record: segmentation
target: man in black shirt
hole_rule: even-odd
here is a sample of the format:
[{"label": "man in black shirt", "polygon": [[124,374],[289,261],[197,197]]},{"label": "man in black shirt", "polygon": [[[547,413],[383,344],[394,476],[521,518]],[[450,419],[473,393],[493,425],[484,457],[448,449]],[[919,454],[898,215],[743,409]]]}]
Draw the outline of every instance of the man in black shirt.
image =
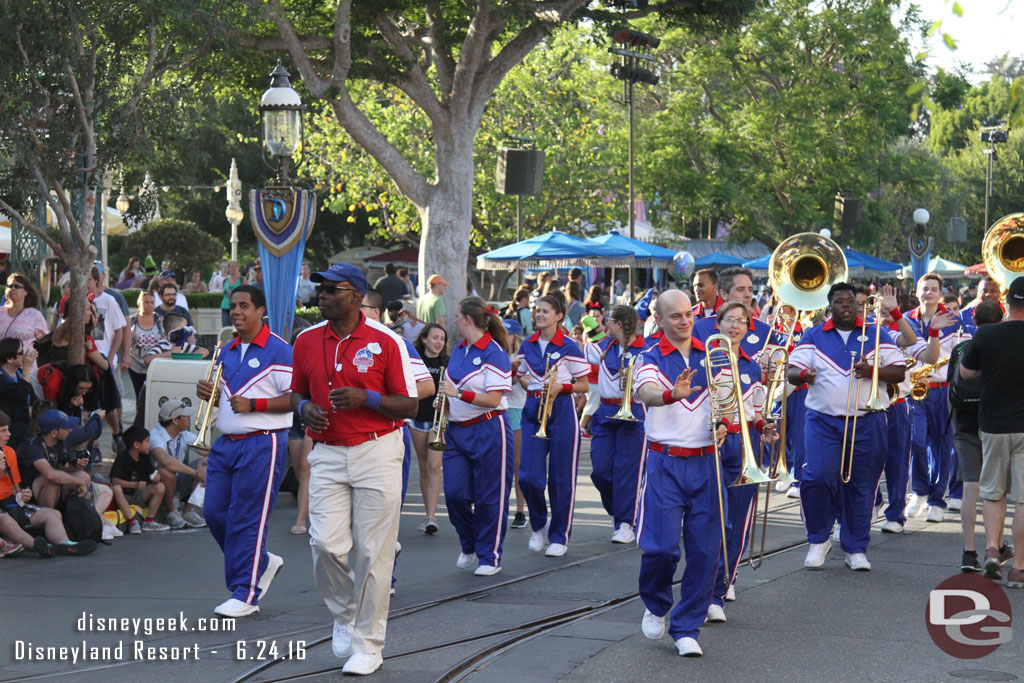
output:
[{"label": "man in black shirt", "polygon": [[393,263],[388,263],[385,268],[386,275],[380,278],[374,283],[374,287],[381,295],[384,299],[384,305],[392,301],[401,300],[407,292],[406,284],[396,273],[396,269]]},{"label": "man in black shirt", "polygon": [[[979,417],[979,433],[982,444],[983,460],[980,481],[980,494],[983,499],[983,517],[986,537],[985,572],[989,578],[1001,578],[999,550],[1006,510],[1007,494],[1011,494],[1016,503],[1024,502],[1024,380],[1020,360],[1020,351],[1024,346],[1024,277],[1019,277],[1012,282],[1007,293],[1008,317],[1004,322],[979,329],[964,355],[960,367],[960,376],[967,380],[982,377]],[[1016,551],[1007,578],[1007,587],[1024,588],[1024,514],[1015,516],[1012,531]]]}]

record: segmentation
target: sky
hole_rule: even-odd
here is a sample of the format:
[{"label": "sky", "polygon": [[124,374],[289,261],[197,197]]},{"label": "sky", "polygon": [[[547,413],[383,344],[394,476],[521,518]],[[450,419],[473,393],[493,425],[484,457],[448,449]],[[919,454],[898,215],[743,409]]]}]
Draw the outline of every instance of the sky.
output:
[{"label": "sky", "polygon": [[[962,62],[970,63],[974,68],[967,74],[974,83],[988,79],[981,74],[984,63],[1007,52],[1011,55],[1024,55],[1024,45],[1019,41],[1024,29],[1024,3],[1019,0],[959,0],[964,15],[958,18],[953,12],[953,0],[912,0],[921,10],[922,18],[931,21],[943,20],[940,30],[925,43],[915,38],[914,49],[929,49],[928,64],[950,70]],[[948,50],[943,41],[942,32],[948,33],[957,41],[958,49],[954,51]]]}]

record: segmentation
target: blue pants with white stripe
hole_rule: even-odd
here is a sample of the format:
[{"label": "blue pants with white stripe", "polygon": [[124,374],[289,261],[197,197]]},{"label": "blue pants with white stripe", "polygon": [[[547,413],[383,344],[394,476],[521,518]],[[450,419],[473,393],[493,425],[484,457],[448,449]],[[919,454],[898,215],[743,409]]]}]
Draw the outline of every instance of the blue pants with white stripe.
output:
[{"label": "blue pants with white stripe", "polygon": [[947,507],[944,499],[953,463],[953,451],[952,436],[947,399],[948,387],[937,387],[930,390],[926,398],[920,401],[911,401],[912,477],[912,489],[916,495],[926,497],[928,506]]},{"label": "blue pants with white stripe", "polygon": [[522,436],[519,483],[529,511],[529,520],[533,531],[541,530],[548,521],[548,512],[545,500],[545,487],[550,500],[551,514],[548,538],[551,543],[567,544],[571,535],[580,444],[579,420],[570,394],[558,394],[546,427],[548,439],[537,438],[539,398],[527,397],[522,416]]},{"label": "blue pants with white stripe", "polygon": [[445,499],[449,517],[458,534],[462,553],[476,554],[480,565],[500,566],[503,541],[507,530],[508,502],[513,480],[514,454],[511,428],[505,414],[472,425],[461,426],[450,422],[445,434],[447,448],[443,455],[442,465]]},{"label": "blue pants with white stripe", "polygon": [[845,418],[828,415],[809,409],[805,423],[806,455],[801,486],[801,506],[808,539],[812,543],[823,543],[827,541],[837,518],[841,519],[841,546],[846,553],[864,553],[868,547],[875,497],[884,464],[886,451],[886,418],[883,412],[869,413],[858,418],[851,478],[849,484],[841,481],[840,467]]},{"label": "blue pants with white stripe", "polygon": [[[645,605],[655,616],[663,616],[672,611],[668,630],[674,640],[683,637],[697,638],[712,600],[714,577],[719,563],[722,543],[714,455],[675,457],[648,450],[646,461],[646,469],[640,497],[637,527],[637,542],[643,552],[639,578],[639,591]],[[673,579],[681,556],[680,535],[686,556],[680,589],[680,599],[673,610]]]},{"label": "blue pants with white stripe", "polygon": [[790,472],[796,480],[795,486],[799,486],[803,466],[805,459],[805,452],[804,429],[806,417],[806,411],[805,402],[807,389],[799,389],[791,393],[787,399],[786,451],[787,457],[787,466]]},{"label": "blue pants with white stripe", "polygon": [[905,512],[910,463],[910,410],[906,401],[889,407],[886,412],[887,418],[887,448],[884,468],[888,500],[889,501],[884,513],[887,520],[902,524],[906,522]]},{"label": "blue pants with white stripe", "polygon": [[[407,492],[410,472],[412,447],[410,427],[405,423],[402,428],[403,432],[404,453],[402,467],[401,504],[403,508]],[[392,576],[391,585],[393,589],[396,584],[397,580],[397,566],[398,556],[396,555]]]},{"label": "blue pants with white stripe", "polygon": [[226,585],[234,598],[249,604],[257,604],[259,596],[258,581],[267,565],[268,559],[265,547],[268,521],[275,502],[287,459],[287,430],[279,430],[266,434],[254,434],[244,439],[234,440],[221,436],[212,446],[208,459],[203,512],[210,531],[224,553]]},{"label": "blue pants with white stripe", "polygon": [[[737,433],[728,435],[720,450],[722,461],[723,484],[725,488],[726,532],[726,546],[728,553],[729,565],[728,572],[729,582],[725,581],[726,571],[724,555],[720,558],[715,578],[713,602],[720,606],[724,606],[724,598],[730,584],[734,581],[737,568],[745,546],[752,514],[751,506],[758,490],[757,485],[730,486],[739,476],[742,466],[742,446],[741,435]],[[759,434],[752,432],[751,441],[756,454],[760,440],[755,438]]]},{"label": "blue pants with white stripe", "polygon": [[591,479],[601,497],[602,505],[608,514],[613,516],[613,524],[616,529],[622,524],[634,525],[634,520],[641,455],[644,439],[644,412],[641,404],[633,403],[632,413],[640,422],[632,422],[611,418],[622,406],[601,404],[590,421],[592,470]]}]

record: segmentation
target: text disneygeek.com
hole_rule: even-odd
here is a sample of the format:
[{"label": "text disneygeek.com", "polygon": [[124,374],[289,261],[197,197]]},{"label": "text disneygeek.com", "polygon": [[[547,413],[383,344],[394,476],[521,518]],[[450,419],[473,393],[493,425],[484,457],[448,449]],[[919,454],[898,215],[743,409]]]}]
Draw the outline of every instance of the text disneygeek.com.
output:
[{"label": "text disneygeek.com", "polygon": [[199,644],[173,646],[163,645],[151,645],[137,637],[177,633],[204,632],[234,632],[236,620],[228,618],[188,618],[181,612],[175,617],[114,617],[98,616],[84,611],[76,622],[76,631],[80,633],[122,633],[136,637],[130,641],[121,641],[116,644],[92,645],[85,640],[69,645],[60,645],[19,640],[14,640],[14,661],[80,662],[95,661],[176,661],[195,660],[199,658]]}]

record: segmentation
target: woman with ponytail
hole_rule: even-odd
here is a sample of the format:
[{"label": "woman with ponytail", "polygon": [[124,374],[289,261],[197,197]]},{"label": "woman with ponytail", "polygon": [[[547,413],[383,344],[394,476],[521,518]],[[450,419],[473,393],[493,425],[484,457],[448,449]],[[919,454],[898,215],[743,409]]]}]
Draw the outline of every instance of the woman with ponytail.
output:
[{"label": "woman with ponytail", "polygon": [[448,400],[448,425],[443,438],[447,446],[442,459],[443,484],[449,517],[458,534],[462,550],[455,565],[462,570],[478,564],[474,573],[478,576],[491,576],[500,572],[503,541],[507,529],[509,496],[513,483],[513,439],[506,413],[508,398],[511,392],[511,366],[508,354],[508,335],[500,319],[479,297],[468,297],[460,301],[455,319],[456,327],[463,339],[452,351],[440,389]]},{"label": "woman with ponytail", "polygon": [[[522,418],[523,440],[519,472],[521,488],[527,503],[532,533],[528,548],[536,553],[545,548],[545,537],[551,543],[544,554],[556,557],[564,555],[571,534],[580,441],[579,423],[571,393],[586,393],[589,386],[587,378],[589,367],[578,344],[565,333],[562,324],[566,314],[565,302],[560,292],[541,297],[537,302],[535,314],[537,331],[522,344],[517,372],[529,393]],[[552,412],[546,423],[547,439],[537,437],[546,370],[553,368],[557,374],[552,389],[554,396]],[[550,494],[551,516],[549,520],[545,499],[545,487]]]},{"label": "woman with ponytail", "polygon": [[610,540],[615,543],[629,543],[635,540],[633,525],[643,443],[645,413],[643,404],[628,397],[631,405],[631,414],[639,421],[633,422],[613,418],[623,405],[622,372],[634,358],[638,359],[646,346],[639,329],[640,322],[636,309],[619,304],[605,321],[609,337],[585,347],[586,357],[589,363],[599,366],[598,388],[600,395],[600,405],[590,422],[592,471],[591,479],[598,490],[605,510],[613,517],[614,532]]}]

